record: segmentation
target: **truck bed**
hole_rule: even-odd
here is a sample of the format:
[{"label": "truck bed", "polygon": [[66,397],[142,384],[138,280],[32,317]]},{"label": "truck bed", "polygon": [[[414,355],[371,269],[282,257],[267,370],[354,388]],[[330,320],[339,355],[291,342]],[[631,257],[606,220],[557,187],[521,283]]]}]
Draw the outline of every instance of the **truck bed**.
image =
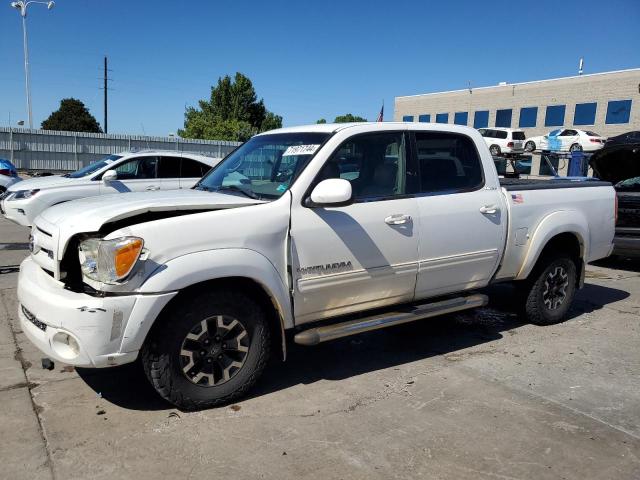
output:
[{"label": "truck bed", "polygon": [[585,178],[571,178],[557,177],[559,178],[537,179],[499,178],[500,185],[508,191],[519,190],[544,190],[551,189],[576,188],[611,186],[611,183],[597,179]]}]

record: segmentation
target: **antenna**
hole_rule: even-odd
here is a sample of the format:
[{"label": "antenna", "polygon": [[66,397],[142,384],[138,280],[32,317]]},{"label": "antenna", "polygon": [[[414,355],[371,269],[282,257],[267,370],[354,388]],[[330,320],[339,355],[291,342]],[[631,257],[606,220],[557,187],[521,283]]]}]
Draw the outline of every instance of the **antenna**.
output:
[{"label": "antenna", "polygon": [[583,74],[583,71],[584,59],[582,56],[579,61],[579,69],[578,74],[581,75]]}]

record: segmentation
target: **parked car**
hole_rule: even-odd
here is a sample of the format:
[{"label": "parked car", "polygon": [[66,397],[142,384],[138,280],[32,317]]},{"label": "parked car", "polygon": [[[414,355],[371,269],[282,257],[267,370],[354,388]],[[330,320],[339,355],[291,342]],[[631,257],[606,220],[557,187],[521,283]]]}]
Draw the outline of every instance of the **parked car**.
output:
[{"label": "parked car", "polygon": [[598,150],[604,146],[606,139],[594,132],[575,129],[556,129],[543,136],[539,136],[527,138],[525,142],[524,147],[527,152],[532,152],[536,150],[564,151],[567,152],[581,151],[592,152]]},{"label": "parked car", "polygon": [[[107,367],[132,362],[139,356],[147,376],[160,395],[183,410],[220,405],[244,395],[259,378],[273,351],[286,358],[287,331],[297,344],[310,345],[374,329],[485,305],[488,297],[476,291],[493,282],[516,281],[527,320],[541,325],[562,321],[584,279],[584,264],[610,255],[614,233],[615,191],[607,181],[583,181],[499,179],[488,148],[477,130],[457,125],[383,122],[352,124],[324,124],[280,129],[257,135],[234,151],[190,190],[134,193],[78,200],[47,209],[35,220],[31,254],[21,265],[17,291],[22,332],[47,356],[74,366]],[[224,185],[227,178],[239,172],[250,181]]]},{"label": "parked car", "polygon": [[17,170],[13,164],[8,160],[0,158],[0,195],[4,194],[5,191],[12,185],[20,181],[21,179],[18,174]]},{"label": "parked car", "polygon": [[595,176],[614,183],[618,202],[618,217],[614,242],[615,248],[613,253],[628,256],[640,256],[640,135],[636,135],[637,132],[630,132],[619,136],[607,143],[603,149],[595,153],[589,161]]},{"label": "parked car", "polygon": [[509,128],[481,128],[479,131],[483,137],[493,157],[494,156],[508,155],[515,154],[521,154],[524,150],[523,143],[525,139],[525,132],[521,130],[517,130]]},{"label": "parked car", "polygon": [[166,190],[190,188],[212,167],[221,160],[201,155],[183,152],[151,150],[145,150],[108,156],[77,171],[63,175],[55,175],[29,179],[10,186],[0,203],[0,212],[8,219],[23,226],[31,226],[35,218],[48,207],[80,198],[109,194],[139,191]]}]

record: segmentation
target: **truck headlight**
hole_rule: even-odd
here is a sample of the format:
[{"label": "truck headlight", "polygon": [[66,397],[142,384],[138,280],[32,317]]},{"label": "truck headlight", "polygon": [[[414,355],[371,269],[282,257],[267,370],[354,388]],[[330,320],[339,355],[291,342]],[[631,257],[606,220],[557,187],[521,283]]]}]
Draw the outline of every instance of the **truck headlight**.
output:
[{"label": "truck headlight", "polygon": [[115,284],[127,277],[130,273],[138,259],[144,245],[143,239],[136,237],[122,237],[117,239],[106,240],[95,238],[90,238],[81,242],[79,246],[79,256],[82,272],[87,278],[108,284]]},{"label": "truck headlight", "polygon": [[7,197],[7,201],[28,199],[37,194],[40,190],[41,189],[32,189],[30,190],[18,190],[13,192]]}]

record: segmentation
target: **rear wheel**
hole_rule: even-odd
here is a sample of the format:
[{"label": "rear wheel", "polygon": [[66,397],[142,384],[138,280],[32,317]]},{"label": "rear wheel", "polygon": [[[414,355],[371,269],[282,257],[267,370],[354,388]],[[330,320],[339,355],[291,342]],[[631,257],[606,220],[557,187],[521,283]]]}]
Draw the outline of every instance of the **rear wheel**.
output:
[{"label": "rear wheel", "polygon": [[257,380],[265,368],[270,353],[270,333],[265,313],[259,304],[249,296],[235,291],[222,290],[182,296],[176,301],[155,329],[143,348],[142,361],[147,377],[161,396],[181,409],[188,410],[219,406],[234,400],[245,394]]},{"label": "rear wheel", "polygon": [[501,154],[501,150],[499,146],[497,145],[491,145],[490,148],[490,152],[492,156],[498,156]]},{"label": "rear wheel", "polygon": [[527,141],[524,148],[526,152],[531,152],[535,151],[536,147],[535,143],[532,141]]},{"label": "rear wheel", "polygon": [[573,143],[570,148],[570,152],[582,151],[583,149],[581,145],[577,143]]},{"label": "rear wheel", "polygon": [[574,299],[576,288],[577,269],[575,260],[568,255],[560,253],[548,254],[541,259],[529,278],[522,287],[522,291],[524,303],[524,311],[528,321],[538,325],[548,325],[558,323],[564,319]]}]

